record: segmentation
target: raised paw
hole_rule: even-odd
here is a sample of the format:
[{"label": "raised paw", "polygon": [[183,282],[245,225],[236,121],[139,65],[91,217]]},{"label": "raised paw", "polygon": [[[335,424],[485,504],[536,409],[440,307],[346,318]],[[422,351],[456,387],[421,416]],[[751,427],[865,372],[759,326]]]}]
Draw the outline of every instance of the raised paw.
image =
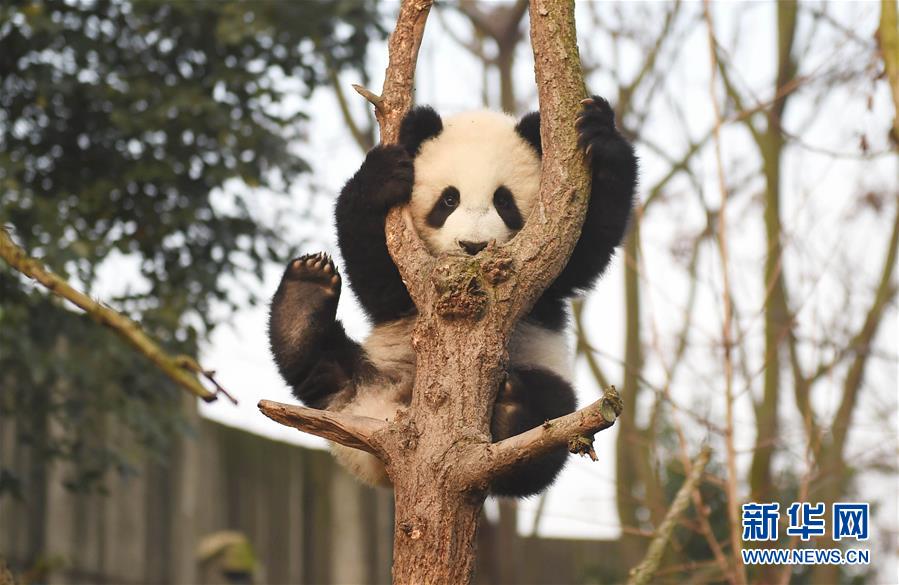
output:
[{"label": "raised paw", "polygon": [[598,96],[593,96],[582,101],[583,110],[579,115],[575,122],[578,133],[578,144],[584,151],[588,158],[591,158],[611,144],[624,141],[615,128],[615,116],[614,111],[607,100]]},{"label": "raised paw", "polygon": [[366,183],[376,187],[371,194],[373,202],[386,209],[406,203],[410,200],[414,179],[414,167],[413,160],[404,147],[398,145],[378,146],[369,151],[364,164],[366,175]]},{"label": "raised paw", "polygon": [[341,284],[341,277],[331,257],[327,254],[321,252],[314,254],[309,254],[296,258],[290,262],[284,276],[284,281],[300,281],[315,284],[321,287],[328,295],[333,296],[339,295]]}]

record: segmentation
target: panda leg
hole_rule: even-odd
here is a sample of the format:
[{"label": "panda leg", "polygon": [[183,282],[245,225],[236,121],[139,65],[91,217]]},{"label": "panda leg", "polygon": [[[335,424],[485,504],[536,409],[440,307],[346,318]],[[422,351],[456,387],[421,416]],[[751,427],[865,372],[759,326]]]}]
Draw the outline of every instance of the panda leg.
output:
[{"label": "panda leg", "polygon": [[332,395],[341,389],[365,365],[364,354],[359,345],[347,336],[342,326],[335,318],[341,286],[341,278],[332,260],[323,253],[302,256],[291,261],[272,300],[269,322],[269,337],[275,360],[283,377],[293,389],[294,393],[304,404],[316,408],[326,408]]},{"label": "panda leg", "polygon": [[[537,426],[548,420],[574,412],[576,404],[573,388],[563,379],[547,370],[535,368],[512,368],[508,374],[507,380],[499,392],[494,408],[491,430],[493,440],[498,441],[521,433]],[[567,459],[567,450],[562,447],[498,478],[491,484],[491,493],[499,496],[526,497],[540,492],[552,483]]]}]

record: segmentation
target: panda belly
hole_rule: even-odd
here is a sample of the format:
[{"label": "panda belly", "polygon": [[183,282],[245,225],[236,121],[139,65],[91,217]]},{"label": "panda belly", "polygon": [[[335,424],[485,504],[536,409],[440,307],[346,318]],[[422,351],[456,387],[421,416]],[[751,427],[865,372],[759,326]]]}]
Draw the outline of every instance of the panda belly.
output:
[{"label": "panda belly", "polygon": [[[357,382],[355,395],[348,401],[334,405],[334,411],[392,421],[399,410],[406,408],[410,404],[415,371],[415,355],[410,342],[415,321],[415,316],[376,326],[363,344],[366,355],[378,373],[373,378]],[[566,381],[570,381],[573,362],[565,331],[554,331],[523,320],[517,325],[509,343],[510,362],[512,367],[548,370]],[[364,451],[332,443],[331,450],[338,462],[362,481],[371,485],[391,485],[384,466],[377,457]]]}]

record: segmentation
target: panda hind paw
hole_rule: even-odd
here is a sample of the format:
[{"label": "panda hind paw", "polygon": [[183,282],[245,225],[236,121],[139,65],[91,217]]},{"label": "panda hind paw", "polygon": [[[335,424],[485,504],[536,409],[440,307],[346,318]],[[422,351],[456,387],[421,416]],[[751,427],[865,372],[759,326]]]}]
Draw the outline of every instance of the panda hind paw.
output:
[{"label": "panda hind paw", "polygon": [[339,295],[341,284],[341,278],[336,266],[330,256],[324,253],[317,253],[301,256],[291,261],[285,274],[284,278],[294,281],[300,281],[318,285],[330,295]]}]

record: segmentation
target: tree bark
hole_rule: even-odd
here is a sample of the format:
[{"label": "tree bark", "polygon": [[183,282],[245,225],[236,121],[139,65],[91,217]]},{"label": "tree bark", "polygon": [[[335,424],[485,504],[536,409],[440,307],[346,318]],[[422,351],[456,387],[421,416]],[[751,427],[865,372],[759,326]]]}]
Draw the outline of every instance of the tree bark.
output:
[{"label": "tree bark", "polygon": [[[610,426],[621,412],[621,402],[613,388],[596,404],[495,444],[491,443],[489,426],[493,403],[508,361],[507,342],[513,327],[562,269],[579,236],[589,195],[589,175],[577,145],[574,121],[585,93],[576,42],[573,0],[531,0],[530,7],[531,32],[542,121],[543,167],[539,201],[521,232],[506,245],[492,245],[475,257],[431,257],[418,237],[405,210],[392,210],[387,221],[387,245],[419,313],[411,342],[416,355],[416,372],[410,408],[388,423],[366,418],[263,402],[259,409],[279,421],[348,446],[367,449],[383,460],[395,490],[394,583],[470,583],[474,567],[476,534],[481,510],[491,480],[512,467],[525,464],[546,451],[564,445],[595,457],[589,441],[593,434]],[[411,103],[413,72],[431,0],[406,0],[401,7],[397,25],[389,44],[390,58],[382,96],[357,86],[359,92],[375,105],[383,144],[396,141],[399,123]]]}]

